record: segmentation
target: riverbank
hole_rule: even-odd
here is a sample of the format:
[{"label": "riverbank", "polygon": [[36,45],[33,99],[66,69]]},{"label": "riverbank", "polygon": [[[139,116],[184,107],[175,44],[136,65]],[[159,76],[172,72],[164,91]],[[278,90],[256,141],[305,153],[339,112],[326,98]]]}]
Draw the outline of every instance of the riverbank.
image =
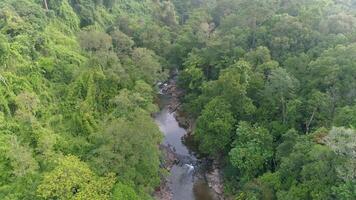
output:
[{"label": "riverbank", "polygon": [[[195,120],[188,117],[183,111],[182,106],[180,102],[180,98],[184,95],[184,92],[180,90],[177,86],[176,80],[173,76],[167,83],[163,84],[161,89],[161,93],[169,97],[169,101],[167,105],[169,112],[174,113],[174,117],[181,127],[183,127],[186,131],[184,137],[191,137],[194,129],[195,124]],[[221,172],[218,161],[213,161],[208,167],[204,165],[204,168],[209,168],[209,170],[204,170],[204,172],[198,176],[205,181],[213,194],[214,192],[212,199],[220,200],[224,200],[223,193],[223,188]],[[175,153],[171,148],[163,145],[161,145],[161,149],[164,155],[163,166],[169,173],[175,163],[179,162],[179,159]],[[161,185],[155,193],[155,198],[159,200],[169,200],[173,199],[172,190],[169,186],[170,184],[168,177],[164,177]],[[205,163],[210,163],[206,158],[203,158]]]}]

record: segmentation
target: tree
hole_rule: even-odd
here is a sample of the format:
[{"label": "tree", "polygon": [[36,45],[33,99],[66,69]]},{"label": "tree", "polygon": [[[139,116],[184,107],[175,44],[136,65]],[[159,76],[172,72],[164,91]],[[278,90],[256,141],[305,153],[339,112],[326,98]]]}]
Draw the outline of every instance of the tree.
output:
[{"label": "tree", "polygon": [[335,184],[333,188],[334,193],[337,199],[348,199],[353,198],[356,194],[355,182],[356,176],[356,157],[354,149],[355,149],[355,143],[356,139],[355,134],[355,130],[351,129],[341,128],[337,128],[335,127],[330,130],[329,134],[325,137],[325,142],[335,153],[340,158],[340,162],[337,163],[336,170],[337,176],[343,181],[339,184]]},{"label": "tree", "polygon": [[113,48],[114,50],[118,55],[130,53],[134,44],[134,42],[131,37],[128,36],[119,30],[115,30],[110,33],[110,34],[112,38]]},{"label": "tree", "polygon": [[339,127],[343,126],[346,127],[351,127],[355,128],[356,126],[356,106],[347,106],[340,108],[336,113],[334,120],[334,124]]},{"label": "tree", "polygon": [[130,70],[132,70],[131,74],[135,76],[134,80],[138,80],[141,79],[152,85],[158,80],[160,79],[163,74],[162,72],[161,74],[161,66],[156,55],[153,51],[143,48],[137,48],[135,49],[134,49],[131,55],[135,68]]},{"label": "tree", "polygon": [[115,181],[115,179],[112,174],[107,177],[99,177],[93,172],[91,170],[87,164],[79,160],[77,157],[69,155],[59,159],[58,164],[52,171],[45,174],[43,179],[37,190],[39,197],[46,199],[67,199],[84,200],[109,199],[111,190]]},{"label": "tree", "polygon": [[237,117],[241,119],[253,113],[255,109],[251,99],[247,95],[247,90],[249,86],[250,77],[251,73],[251,68],[248,62],[243,61],[239,61],[234,64],[221,72],[218,80],[208,82],[203,85],[202,96],[206,99],[213,98],[217,96],[221,96],[224,100],[230,104],[234,117]]},{"label": "tree", "polygon": [[314,199],[324,199],[331,198],[333,195],[332,186],[338,184],[339,180],[335,173],[335,166],[338,161],[333,152],[328,147],[314,143],[310,139],[303,137],[299,137],[294,145],[290,154],[282,158],[281,163],[278,168],[277,174],[281,183],[281,188],[277,190],[277,199],[305,199],[309,198]]},{"label": "tree", "polygon": [[349,181],[354,182],[356,178],[356,154],[354,150],[356,146],[356,139],[355,130],[351,129],[339,128],[335,128],[335,127],[331,129],[329,133],[325,139],[327,145],[339,156],[343,158],[344,158],[344,162],[340,165],[339,165],[337,170],[338,174],[343,180],[347,182]]},{"label": "tree", "polygon": [[168,26],[172,26],[173,27],[177,25],[178,25],[178,23],[175,8],[174,4],[170,1],[163,1],[160,6],[161,6],[160,15],[161,15],[160,17],[164,23]]},{"label": "tree", "polygon": [[102,32],[94,31],[81,31],[79,35],[79,41],[82,48],[88,51],[92,51],[93,52],[101,50],[107,51],[108,50],[112,47],[112,38],[107,34]]},{"label": "tree", "polygon": [[[168,28],[166,27],[162,27],[154,23],[147,23],[144,25],[137,31],[139,35],[138,41],[137,43],[141,46],[154,51],[155,53],[156,54],[162,56],[162,58],[168,59],[171,53],[173,39],[172,38],[172,34]],[[176,63],[171,63],[174,64]]]},{"label": "tree", "polygon": [[[259,26],[260,26],[271,17],[273,16],[276,11],[278,7],[278,1],[272,0],[240,0],[234,1],[228,0],[226,1],[221,1],[225,3],[229,2],[228,6],[223,14],[225,15],[225,20],[233,21],[235,24],[231,26],[239,26],[243,28],[252,30],[249,44],[249,47],[254,48],[256,47],[257,41],[256,33]],[[230,17],[234,20],[229,20]]]},{"label": "tree", "polygon": [[290,55],[295,55],[304,52],[308,50],[312,47],[316,45],[317,39],[318,34],[302,23],[300,21],[297,17],[294,17],[287,14],[283,14],[281,15],[276,15],[274,20],[272,20],[272,24],[269,28],[269,40],[268,45],[271,51],[274,58],[279,61],[284,61]]},{"label": "tree", "polygon": [[205,78],[204,79],[204,75],[201,69],[194,66],[190,66],[192,67],[188,67],[182,72],[181,73],[179,79],[179,85],[184,88],[189,92],[199,92],[201,89],[201,87]]},{"label": "tree", "polygon": [[286,124],[288,119],[288,103],[294,98],[295,92],[298,86],[298,82],[294,77],[287,73],[285,69],[281,68],[277,68],[277,69],[272,70],[271,74],[269,77],[264,90],[264,94],[267,99],[269,99],[270,103],[272,103],[267,106],[272,106],[277,107],[281,117],[283,125],[284,124]]},{"label": "tree", "polygon": [[334,14],[333,14],[322,20],[320,25],[323,32],[338,34],[342,33],[344,34],[349,33],[355,30],[356,28],[356,19],[354,16],[347,13],[341,11],[340,13]]},{"label": "tree", "polygon": [[96,22],[95,9],[95,5],[96,1],[82,1],[74,0],[76,1],[71,1],[71,4],[75,11],[78,16],[79,16],[80,20],[80,27],[84,27],[92,25]]},{"label": "tree", "polygon": [[173,54],[175,54],[175,58],[173,59],[178,66],[179,66],[184,62],[184,58],[195,48],[201,48],[205,46],[210,34],[210,27],[209,23],[211,19],[210,18],[209,14],[200,9],[196,9],[193,13],[189,15],[189,18],[180,31],[181,32],[178,37],[173,49]]},{"label": "tree", "polygon": [[356,44],[351,44],[347,46],[338,45],[334,48],[329,49],[323,52],[321,56],[314,61],[310,63],[309,68],[310,85],[308,87],[316,88],[325,93],[329,93],[332,99],[332,103],[333,115],[337,106],[348,104],[352,104],[356,96],[356,94],[354,91],[356,81],[354,76],[352,75],[356,73],[355,60],[356,58],[353,56],[356,52]]},{"label": "tree", "polygon": [[160,156],[158,148],[158,145],[161,141],[161,134],[158,128],[148,114],[138,111],[131,111],[130,116],[127,116],[127,119],[123,118],[117,118],[107,122],[102,129],[102,131],[92,135],[91,140],[95,142],[95,148],[91,157],[92,166],[101,174],[105,174],[109,172],[114,172],[123,180],[129,183],[133,183],[139,188],[148,193],[152,192],[153,187],[157,186],[160,180],[159,174],[160,170],[159,168]]},{"label": "tree", "polygon": [[71,6],[70,5],[68,1],[69,0],[62,0],[58,10],[58,14],[65,23],[68,24],[69,27],[75,30],[76,30],[80,27],[79,26],[80,21],[78,17]]},{"label": "tree", "polygon": [[316,123],[317,125],[326,127],[330,122],[331,114],[331,99],[329,95],[322,93],[318,91],[314,91],[311,95],[311,96],[307,101],[307,106],[306,104],[307,111],[305,112],[309,114],[310,115],[306,117],[305,124],[305,129],[306,133],[309,133],[312,125]]},{"label": "tree", "polygon": [[220,97],[216,97],[208,103],[205,107],[200,117],[198,118],[195,133],[195,138],[199,143],[199,149],[203,152],[212,155],[217,155],[225,151],[228,146],[232,141],[232,133],[235,121],[232,114],[230,110],[231,105],[222,98]]},{"label": "tree", "polygon": [[273,138],[265,128],[254,126],[246,122],[240,122],[238,127],[236,131],[236,137],[233,143],[233,147],[229,153],[230,163],[235,167],[240,170],[240,174],[245,179],[242,181],[247,181],[253,178],[262,173],[267,169],[268,169],[273,155],[272,147],[273,143]]},{"label": "tree", "polygon": [[116,96],[111,100],[111,104],[113,104],[115,108],[112,114],[116,116],[117,117],[128,117],[136,113],[136,111],[151,113],[153,113],[156,109],[155,105],[152,104],[153,100],[152,92],[153,92],[149,85],[142,81],[138,81],[135,86],[135,91],[131,91],[126,89],[122,89],[117,96]]},{"label": "tree", "polygon": [[139,196],[138,196],[134,190],[134,189],[129,186],[123,184],[119,182],[120,183],[116,183],[113,190],[113,194],[111,199],[114,200],[140,200]]},{"label": "tree", "polygon": [[260,46],[256,48],[256,49],[245,54],[245,58],[252,66],[256,67],[264,63],[268,62],[272,60],[271,58],[270,51],[267,47]]},{"label": "tree", "polygon": [[9,55],[9,49],[10,47],[5,36],[1,34],[0,37],[0,63],[3,64],[4,64],[5,60],[6,60],[8,55]]},{"label": "tree", "polygon": [[27,146],[21,145],[16,136],[13,136],[9,138],[8,145],[7,156],[10,161],[12,168],[12,172],[15,176],[20,177],[24,176],[28,174],[32,174],[36,172],[37,171],[39,167],[37,162],[34,158],[32,154],[31,149]]}]

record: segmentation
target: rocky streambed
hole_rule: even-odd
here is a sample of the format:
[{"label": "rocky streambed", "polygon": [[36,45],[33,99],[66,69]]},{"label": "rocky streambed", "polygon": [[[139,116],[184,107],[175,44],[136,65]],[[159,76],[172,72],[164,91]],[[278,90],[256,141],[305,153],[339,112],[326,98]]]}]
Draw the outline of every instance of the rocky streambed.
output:
[{"label": "rocky streambed", "polygon": [[168,171],[168,175],[163,177],[162,185],[156,191],[154,195],[156,199],[161,200],[220,200],[224,199],[222,194],[223,190],[222,180],[218,163],[207,158],[199,156],[193,149],[189,142],[192,136],[192,131],[194,128],[194,120],[189,118],[182,112],[182,108],[179,99],[184,93],[176,87],[176,78],[171,78],[168,82],[160,85],[159,103],[160,107],[160,111],[155,116],[155,120],[164,135],[164,140],[160,147],[163,153],[164,160],[162,162],[162,167]]}]

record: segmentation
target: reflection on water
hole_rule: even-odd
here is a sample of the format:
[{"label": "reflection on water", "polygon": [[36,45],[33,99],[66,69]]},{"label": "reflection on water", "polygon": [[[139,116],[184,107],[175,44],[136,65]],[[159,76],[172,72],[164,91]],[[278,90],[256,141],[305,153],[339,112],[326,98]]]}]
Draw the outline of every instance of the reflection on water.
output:
[{"label": "reflection on water", "polygon": [[200,200],[214,200],[213,195],[212,197],[210,189],[208,185],[205,181],[199,180],[195,182],[193,190],[195,198],[195,199]]},{"label": "reflection on water", "polygon": [[196,198],[194,198],[193,187],[194,183],[192,174],[187,173],[187,169],[185,169],[181,166],[177,165],[173,166],[169,180],[170,180],[171,187],[173,194],[173,200],[186,200],[192,200]]},{"label": "reflection on water", "polygon": [[214,200],[213,196],[209,187],[205,180],[201,178],[198,178],[197,174],[199,173],[198,168],[201,166],[196,166],[199,160],[195,157],[191,151],[183,144],[182,138],[186,134],[186,130],[180,127],[174,116],[174,113],[170,113],[166,106],[169,101],[169,98],[162,96],[160,103],[161,103],[161,111],[155,116],[155,120],[159,127],[162,132],[165,135],[164,144],[171,147],[179,155],[181,163],[173,166],[169,178],[169,182],[173,195],[173,200]]},{"label": "reflection on water", "polygon": [[182,143],[182,137],[186,134],[186,130],[180,127],[173,114],[169,112],[168,108],[164,108],[155,118],[156,122],[158,125],[161,131],[165,136],[164,140],[164,144],[168,146],[172,146],[176,152],[177,154],[181,155],[190,156],[190,153],[186,146]]}]

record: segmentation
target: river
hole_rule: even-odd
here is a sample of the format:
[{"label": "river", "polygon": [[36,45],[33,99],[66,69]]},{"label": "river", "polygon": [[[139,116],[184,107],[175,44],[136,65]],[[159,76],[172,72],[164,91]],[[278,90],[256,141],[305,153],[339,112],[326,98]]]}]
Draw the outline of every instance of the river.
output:
[{"label": "river", "polygon": [[161,109],[160,112],[155,115],[155,120],[164,136],[163,145],[172,149],[178,157],[179,163],[174,164],[170,171],[170,174],[168,178],[168,185],[172,194],[173,200],[215,200],[215,196],[209,187],[204,175],[205,171],[205,167],[201,159],[197,158],[196,154],[188,147],[184,143],[184,139],[187,132],[184,128],[180,127],[178,122],[175,117],[175,113],[170,112],[168,106],[171,99],[168,95],[160,95],[160,105]]}]

